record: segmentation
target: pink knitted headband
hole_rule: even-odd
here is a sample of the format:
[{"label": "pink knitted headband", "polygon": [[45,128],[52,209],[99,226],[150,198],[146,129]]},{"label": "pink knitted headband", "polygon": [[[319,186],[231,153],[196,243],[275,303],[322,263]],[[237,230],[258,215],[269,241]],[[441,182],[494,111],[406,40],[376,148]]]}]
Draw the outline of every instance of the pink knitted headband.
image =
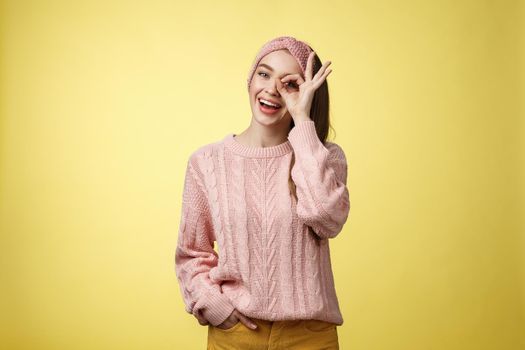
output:
[{"label": "pink knitted headband", "polygon": [[298,62],[302,70],[303,76],[305,73],[306,67],[309,54],[313,51],[308,44],[289,36],[281,36],[265,43],[259,51],[249,72],[247,83],[248,91],[255,71],[261,59],[271,52],[282,49],[287,49]]}]

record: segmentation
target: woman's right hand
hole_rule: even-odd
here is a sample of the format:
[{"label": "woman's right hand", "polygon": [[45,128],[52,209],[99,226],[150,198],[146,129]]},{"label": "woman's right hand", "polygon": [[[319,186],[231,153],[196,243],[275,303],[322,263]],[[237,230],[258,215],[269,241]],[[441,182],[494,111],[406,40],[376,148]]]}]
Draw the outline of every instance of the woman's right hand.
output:
[{"label": "woman's right hand", "polygon": [[242,322],[243,323],[248,327],[252,329],[256,329],[257,327],[256,323],[252,321],[252,320],[241,313],[236,309],[233,310],[233,311],[227,319],[222,323],[216,326],[219,328],[223,329],[227,329],[231,328],[237,324],[238,322]]}]

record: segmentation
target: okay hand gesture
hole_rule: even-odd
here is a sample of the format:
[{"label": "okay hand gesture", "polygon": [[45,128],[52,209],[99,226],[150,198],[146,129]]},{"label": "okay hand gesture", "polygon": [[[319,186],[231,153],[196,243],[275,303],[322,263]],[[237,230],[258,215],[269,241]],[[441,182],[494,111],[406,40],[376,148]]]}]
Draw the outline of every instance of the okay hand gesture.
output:
[{"label": "okay hand gesture", "polygon": [[312,78],[315,52],[311,52],[308,58],[304,81],[300,74],[290,74],[277,81],[277,89],[285,101],[286,106],[295,122],[297,119],[309,119],[310,110],[313,98],[315,92],[324,81],[331,71],[331,69],[327,69],[328,65],[330,65],[332,61],[326,61],[315,75]]}]

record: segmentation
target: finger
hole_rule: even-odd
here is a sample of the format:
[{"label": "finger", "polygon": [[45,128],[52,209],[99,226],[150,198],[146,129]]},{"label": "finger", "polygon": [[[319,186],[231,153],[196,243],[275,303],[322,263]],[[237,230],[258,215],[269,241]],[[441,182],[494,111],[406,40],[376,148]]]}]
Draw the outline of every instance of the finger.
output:
[{"label": "finger", "polygon": [[208,323],[210,322],[199,314],[194,316],[198,319],[198,322],[202,325],[210,324]]},{"label": "finger", "polygon": [[309,56],[307,62],[306,70],[305,75],[305,79],[308,80],[312,80],[313,63],[314,61],[315,52],[313,51],[312,51]]},{"label": "finger", "polygon": [[239,322],[239,318],[237,317],[236,316],[233,320],[230,315],[225,321],[224,321],[218,325],[217,326],[217,327],[222,329],[226,329],[231,327]]},{"label": "finger", "polygon": [[316,89],[325,81],[326,77],[330,74],[332,70],[331,69],[327,69],[323,75],[317,80],[313,83],[314,89]]},{"label": "finger", "polygon": [[300,85],[304,83],[305,81],[302,77],[302,76],[298,74],[293,74],[295,75],[291,75],[284,77],[286,78],[281,79],[281,82],[285,83],[293,81],[296,82],[297,85]]},{"label": "finger", "polygon": [[277,90],[278,90],[280,94],[284,96],[288,94],[288,90],[287,92],[283,84],[280,80],[277,80]]},{"label": "finger", "polygon": [[248,327],[252,329],[256,329],[257,328],[257,324],[250,319],[244,315],[239,313],[237,316],[243,323],[244,324]]},{"label": "finger", "polygon": [[301,75],[296,73],[297,74],[291,74],[287,75],[283,78],[281,80],[283,83],[288,81],[295,80],[299,79],[300,78],[302,79]]},{"label": "finger", "polygon": [[200,323],[208,321],[199,313],[195,314],[194,313],[195,319],[196,317],[198,321],[199,319],[199,323]]},{"label": "finger", "polygon": [[331,63],[331,61],[326,61],[315,75],[313,79],[314,80],[316,80],[323,75],[326,69]]}]

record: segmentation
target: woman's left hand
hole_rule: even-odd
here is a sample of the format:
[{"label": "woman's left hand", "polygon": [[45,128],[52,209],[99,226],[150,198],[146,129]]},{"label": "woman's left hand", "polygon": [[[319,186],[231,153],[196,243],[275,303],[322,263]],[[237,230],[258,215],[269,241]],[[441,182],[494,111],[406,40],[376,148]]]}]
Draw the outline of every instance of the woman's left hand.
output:
[{"label": "woman's left hand", "polygon": [[[313,63],[315,52],[311,52],[308,58],[304,80],[300,74],[290,74],[277,81],[277,89],[285,101],[287,110],[289,111],[295,122],[298,119],[309,119],[310,110],[313,98],[315,92],[324,81],[331,71],[331,69],[327,69],[328,65],[330,65],[331,61],[325,62],[316,74],[312,78],[313,70]],[[287,86],[283,85],[287,82]]]}]

